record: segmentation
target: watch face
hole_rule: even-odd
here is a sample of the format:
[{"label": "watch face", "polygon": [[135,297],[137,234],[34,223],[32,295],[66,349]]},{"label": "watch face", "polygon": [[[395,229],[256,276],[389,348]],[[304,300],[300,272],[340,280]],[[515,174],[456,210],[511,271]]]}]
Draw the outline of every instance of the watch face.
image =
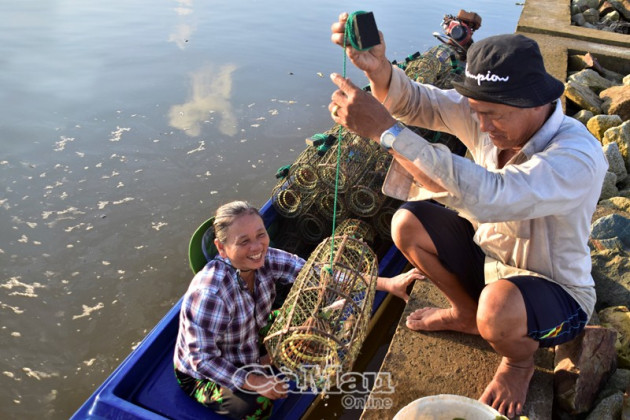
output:
[{"label": "watch face", "polygon": [[394,141],[396,137],[394,134],[389,131],[386,131],[382,136],[381,140],[381,144],[387,149],[391,148]]}]

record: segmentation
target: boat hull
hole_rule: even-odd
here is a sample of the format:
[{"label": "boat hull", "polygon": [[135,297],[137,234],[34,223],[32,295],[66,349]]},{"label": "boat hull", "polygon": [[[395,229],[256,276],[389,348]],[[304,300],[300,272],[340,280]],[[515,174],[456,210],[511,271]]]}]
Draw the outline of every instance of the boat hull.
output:
[{"label": "boat hull", "polygon": [[[191,420],[196,419],[222,419],[226,418],[197,402],[181,390],[174,375],[173,356],[179,325],[179,315],[182,299],[180,299],[137,347],[73,415],[72,420],[88,419],[118,419],[122,420],[163,419]],[[280,419],[289,418],[301,418],[318,395],[311,393],[290,393],[287,398],[275,401],[272,417]],[[407,266],[407,261],[395,247],[391,246],[379,262],[379,275],[389,277],[399,273]],[[260,210],[267,228],[271,228],[278,216],[269,200]],[[373,315],[385,299],[386,293],[377,291],[372,311]]]}]

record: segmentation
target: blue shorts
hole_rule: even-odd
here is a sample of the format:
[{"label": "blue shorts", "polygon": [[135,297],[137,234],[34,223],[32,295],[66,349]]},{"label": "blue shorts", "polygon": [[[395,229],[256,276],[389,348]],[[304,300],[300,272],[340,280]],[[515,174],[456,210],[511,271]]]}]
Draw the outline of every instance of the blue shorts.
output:
[{"label": "blue shorts", "polygon": [[[473,298],[478,300],[481,290],[485,287],[484,272],[485,255],[479,246],[473,241],[474,229],[469,221],[459,216],[456,212],[431,201],[405,202],[400,208],[410,211],[422,223],[437,249],[438,259],[446,269],[456,275],[462,285]],[[587,316],[578,303],[560,286],[541,277],[531,276],[514,276],[506,279],[516,285],[523,296],[527,314],[528,336],[538,341],[541,347],[551,347],[571,340],[583,330],[587,322]]]}]

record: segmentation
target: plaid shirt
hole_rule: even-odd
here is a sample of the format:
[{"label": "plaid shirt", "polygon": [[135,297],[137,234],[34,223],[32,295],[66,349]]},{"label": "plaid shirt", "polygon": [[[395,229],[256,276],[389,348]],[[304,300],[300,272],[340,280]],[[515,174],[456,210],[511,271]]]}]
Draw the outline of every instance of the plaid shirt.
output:
[{"label": "plaid shirt", "polygon": [[183,299],[180,315],[180,324],[174,359],[175,367],[180,371],[198,379],[208,379],[233,390],[244,385],[246,372],[237,368],[259,362],[259,340],[258,331],[266,325],[276,293],[275,282],[292,283],[305,262],[302,258],[275,248],[269,248],[262,268],[256,270],[254,292],[250,293],[234,267],[229,262],[218,255],[205,266],[193,279]]}]

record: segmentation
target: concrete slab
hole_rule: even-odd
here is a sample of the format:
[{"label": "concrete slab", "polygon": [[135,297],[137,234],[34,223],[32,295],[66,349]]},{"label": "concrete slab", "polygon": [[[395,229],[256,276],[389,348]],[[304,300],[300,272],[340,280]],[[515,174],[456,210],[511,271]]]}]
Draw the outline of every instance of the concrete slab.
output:
[{"label": "concrete slab", "polygon": [[[572,55],[582,55],[589,53],[597,59],[602,66],[609,70],[625,75],[630,73],[630,36],[585,28],[570,25],[570,17],[569,0],[550,1],[544,0],[527,0],[517,26],[517,32],[534,39],[539,45],[547,71],[559,80],[565,82],[568,75],[568,58]],[[562,96],[561,100],[566,109],[565,102],[566,98]]]},{"label": "concrete slab", "polygon": [[517,32],[522,32],[537,33],[578,40],[628,48],[630,45],[630,36],[625,34],[615,33],[599,30],[580,27],[571,25],[570,0],[526,0],[521,16],[517,25]]},{"label": "concrete slab", "polygon": [[[481,337],[452,332],[418,332],[410,330],[405,326],[405,320],[408,314],[419,308],[427,306],[447,307],[447,303],[440,291],[429,282],[417,282],[414,287],[379,373],[379,378],[382,386],[375,385],[360,419],[390,419],[407,404],[423,396],[442,394],[455,394],[477,399],[491,380],[500,361],[500,357]],[[530,419],[552,419],[553,387],[553,352],[549,350],[539,350],[536,355],[536,370],[531,383],[525,410]],[[393,388],[394,393],[388,393]]]},{"label": "concrete slab", "polygon": [[[546,34],[526,32],[518,32],[533,39],[538,43],[544,59],[546,70],[561,81],[566,81],[568,69],[568,56],[570,55],[591,53],[599,62],[604,67],[609,70],[625,75],[630,73],[630,48],[624,48],[614,45],[608,45],[594,42],[568,38],[564,38]],[[630,36],[626,35],[630,40]]]}]

